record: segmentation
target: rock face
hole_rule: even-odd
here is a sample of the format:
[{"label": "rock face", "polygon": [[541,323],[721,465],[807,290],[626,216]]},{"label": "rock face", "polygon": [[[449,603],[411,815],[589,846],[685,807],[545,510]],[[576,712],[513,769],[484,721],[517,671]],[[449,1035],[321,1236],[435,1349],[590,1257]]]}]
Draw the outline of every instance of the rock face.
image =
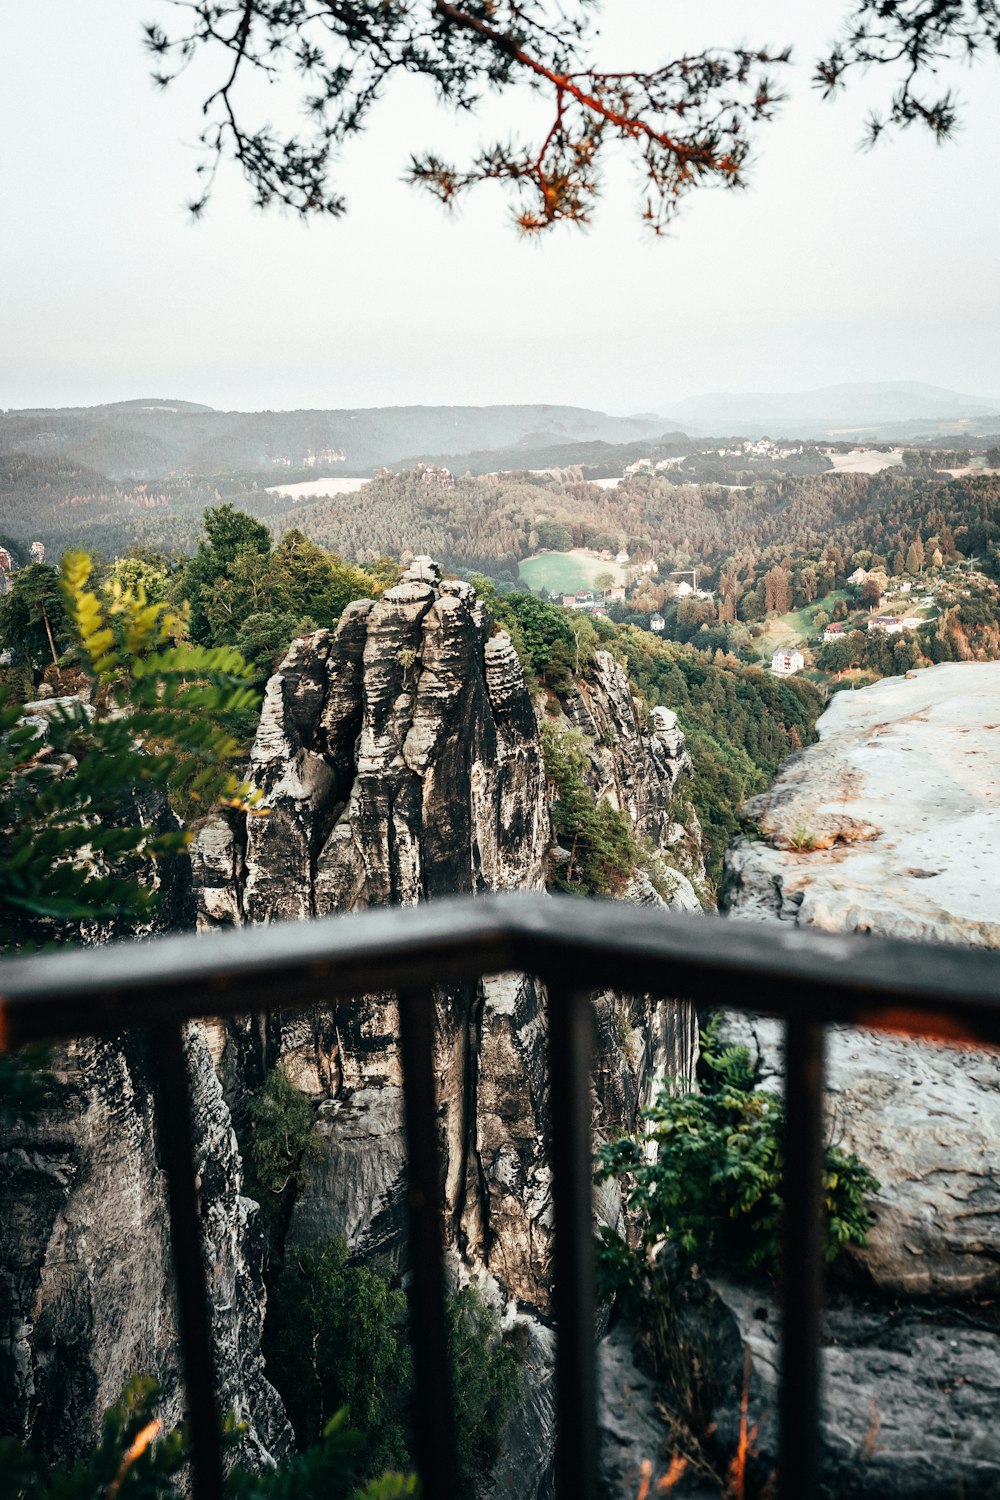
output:
[{"label": "rock face", "polygon": [[348,606],[334,634],[323,631],[297,642],[267,688],[261,721],[251,758],[251,772],[270,809],[268,816],[246,820],[239,829],[215,819],[204,829],[194,852],[205,922],[264,921],[415,901],[461,892],[542,888],[549,831],[540,740],[516,655],[506,633],[496,634],[470,586],[455,581],[439,584],[434,564],[414,566],[378,603],[363,601]]},{"label": "rock face", "polygon": [[[541,735],[517,656],[467,584],[441,580],[435,564],[420,558],[379,601],[350,605],[337,628],[297,642],[270,683],[252,759],[253,774],[271,810],[266,818],[215,819],[203,826],[192,855],[203,925],[242,923],[424,900],[455,893],[543,888],[551,839]],[[497,1491],[528,1499],[542,1490],[551,1458],[551,1337],[544,1324],[550,1294],[552,1244],[544,997],[533,979],[509,975],[436,993],[436,1064],[449,1248],[455,1274],[488,1285],[506,1320],[521,1319],[533,1376],[520,1415],[527,1426],[494,1479]],[[278,1063],[317,1103],[317,1132],[325,1149],[309,1167],[290,1216],[289,1241],[310,1243],[341,1233],[359,1253],[404,1254],[404,1157],[396,1001],[371,994],[327,1009],[234,1026],[218,1040],[223,1076],[233,1088]],[[623,671],[601,652],[575,706],[594,742],[595,791],[614,798],[637,830],[662,849],[685,839],[697,860],[697,825],[682,826],[675,815],[677,783],[691,770],[682,738],[672,723],[650,734],[640,725]],[[698,1031],[691,1006],[605,994],[596,1002],[600,1044],[593,1113],[598,1134],[631,1127],[659,1078],[694,1074]],[[634,898],[667,905],[647,881],[636,877]]]},{"label": "rock face", "polygon": [[[351,604],[335,630],[297,641],[269,685],[250,763],[270,811],[265,818],[213,819],[202,829],[192,854],[203,924],[254,922],[386,904],[404,904],[460,892],[543,889],[551,835],[541,737],[517,655],[467,584],[441,580],[436,564],[420,558],[379,601]],[[440,995],[437,1013],[437,1066],[450,1240],[469,1268],[490,1270],[511,1297],[541,1308],[547,1304],[551,1254],[544,1004],[534,980],[507,975]],[[402,1227],[403,1157],[396,1000],[376,995],[258,1027],[248,1026],[230,1036],[224,1068],[253,1051],[258,1069],[280,1062],[295,1084],[319,1100],[318,1131],[326,1149],[300,1191],[288,1230],[293,1240],[311,1241],[340,1233],[359,1249],[398,1252]],[[602,651],[577,700],[593,731],[601,794],[613,796],[638,830],[663,847],[688,832],[671,815],[674,787],[691,766],[674,725],[650,736],[641,728],[623,671]],[[692,1073],[697,1032],[691,1008],[604,996],[597,1002],[601,1049],[595,1109],[599,1130],[630,1125],[658,1076]],[[662,900],[638,879],[635,899]]]},{"label": "rock face", "polygon": [[[191,861],[200,926],[232,926],[479,892],[543,888],[551,839],[541,735],[516,654],[467,584],[444,581],[430,560],[418,560],[382,599],[351,604],[336,629],[296,642],[268,686],[251,771],[270,808],[266,816],[213,816],[200,826]],[[7,1133],[0,1154],[0,1425],[56,1457],[72,1457],[94,1443],[101,1414],[133,1371],[151,1372],[164,1388],[163,1418],[181,1415],[164,1190],[152,1115],[150,1066],[141,1032],[121,1039],[77,1042],[54,1055],[55,1097],[36,1119]],[[324,1148],[311,1164],[286,1228],[290,1242],[309,1243],[342,1233],[358,1253],[403,1254],[404,1178],[397,1009],[394,997],[374,994],[328,1008],[190,1028],[188,1051],[196,1118],[200,1196],[225,1405],[247,1426],[241,1458],[262,1463],[287,1451],[292,1436],[259,1354],[264,1305],[257,1206],[243,1196],[241,1167],[228,1106],[277,1064],[316,1102],[316,1132]],[[494,1490],[528,1500],[544,1491],[552,1460],[551,1332],[546,1323],[552,1257],[545,999],[531,978],[506,974],[436,994],[436,1064],[450,1261],[456,1278],[477,1280],[508,1324],[520,1323],[526,1351],[523,1401]],[[592,725],[594,793],[612,798],[656,849],[684,848],[692,871],[698,869],[698,825],[678,818],[676,790],[690,768],[682,738],[667,715],[651,732],[639,723],[623,671],[602,652],[574,710]],[[593,1115],[597,1134],[632,1127],[658,1079],[693,1075],[698,1035],[690,1006],[603,994],[596,1004],[599,1043]],[[636,872],[629,899],[667,906],[647,877]],[[190,920],[189,891],[167,907],[178,927]],[[676,904],[697,902],[689,885],[678,875]],[[613,1220],[619,1205],[606,1193],[601,1208]]]},{"label": "rock face", "polygon": [[[164,1389],[161,1417],[171,1423],[183,1415],[164,1181],[158,1158],[148,1057],[140,1034],[120,1040],[80,1041],[59,1049],[50,1065],[56,1080],[54,1096],[37,1116],[6,1130],[0,1157],[0,1223],[4,1226],[0,1264],[0,1431],[24,1438],[53,1458],[70,1459],[95,1444],[102,1415],[134,1372],[152,1373]],[[265,1378],[259,1347],[264,1308],[260,1247],[248,1254],[256,1205],[241,1196],[241,1170],[228,1110],[202,1034],[192,1027],[188,1039],[205,1245],[213,1296],[223,1409],[232,1409],[247,1426],[240,1457],[249,1462],[287,1451],[291,1436],[280,1402]]]},{"label": "rock face", "polygon": [[833,931],[877,932],[917,940],[1000,946],[1000,910],[995,899],[1000,841],[1000,713],[1000,663],[947,663],[854,692],[839,692],[817,724],[819,741],[787,760],[771,789],[748,804],[746,811],[762,829],[766,842],[739,841],[728,857],[724,901],[735,914],[778,918]]},{"label": "rock face", "polygon": [[[984,1414],[1000,1383],[1000,1334],[979,1324],[978,1307],[929,1310],[921,1299],[993,1296],[1000,1285],[1000,1072],[995,1055],[837,1028],[828,1033],[828,1113],[830,1137],[860,1156],[880,1180],[869,1246],[851,1254],[872,1296],[840,1298],[831,1312],[826,1364],[828,1460],[846,1474],[847,1456],[864,1448],[866,1420],[860,1408],[870,1397],[880,1433],[872,1451],[856,1463],[858,1494],[927,1495],[994,1493],[1000,1481],[1000,1445]],[[751,803],[749,811],[774,844],[740,840],[728,858],[722,905],[732,917],[988,946],[1000,944],[994,873],[1000,820],[1000,741],[995,720],[1000,664],[944,665],[837,697],[819,723],[820,742],[785,763],[771,792]],[[760,1060],[764,1086],[781,1087],[781,1032],[776,1023],[731,1017],[726,1038],[746,1043]],[[756,1326],[737,1290],[726,1298],[756,1354],[766,1383],[768,1329]]]},{"label": "rock face", "polygon": [[[672,857],[670,906],[697,911],[701,905],[690,880],[705,881],[697,815],[688,807],[681,810],[684,786],[693,769],[676,713],[662,705],[653,709],[650,726],[642,724],[623,669],[611,653],[599,649],[589,672],[577,682],[566,703],[565,722],[587,737],[591,787],[597,800],[606,800],[627,816],[634,830],[655,850]],[[638,875],[625,898],[647,903],[651,886]]]},{"label": "rock face", "polygon": [[[151,1374],[164,1390],[158,1413],[167,1424],[181,1419],[182,1403],[165,1185],[158,1152],[147,1041],[139,1030],[119,1038],[80,1039],[54,1050],[49,1066],[55,1085],[41,1110],[0,1130],[0,1433],[24,1438],[40,1451],[66,1461],[94,1447],[102,1417],[133,1373]],[[212,1292],[223,1410],[232,1410],[247,1428],[236,1453],[247,1464],[258,1465],[289,1450],[292,1435],[277,1394],[265,1379],[259,1345],[264,1317],[263,1243],[254,1223],[258,1205],[242,1196],[242,1169],[228,1109],[202,1028],[190,1027],[187,1039],[205,1257]],[[170,862],[163,877],[153,869],[146,878],[161,886],[156,928],[183,928],[194,923],[190,877],[180,862]],[[138,795],[131,815],[167,828],[172,818],[161,793]],[[120,934],[87,929],[85,939],[94,942]]]}]

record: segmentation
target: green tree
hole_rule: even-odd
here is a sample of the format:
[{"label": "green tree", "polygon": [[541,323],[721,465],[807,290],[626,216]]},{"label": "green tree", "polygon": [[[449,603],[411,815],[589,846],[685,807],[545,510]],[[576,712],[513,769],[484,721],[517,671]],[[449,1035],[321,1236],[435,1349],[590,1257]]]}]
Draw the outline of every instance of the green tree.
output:
[{"label": "green tree", "polygon": [[405,1297],[378,1268],[351,1264],[344,1239],[336,1238],[313,1248],[295,1247],[287,1252],[283,1271],[271,1295],[263,1343],[269,1374],[280,1391],[300,1445],[306,1446],[318,1440],[331,1414],[347,1406],[351,1420],[367,1437],[366,1467],[371,1471],[406,1461],[406,1445],[402,1422],[403,1395],[410,1379],[409,1359],[398,1335],[405,1315]]},{"label": "green tree", "polygon": [[219,723],[226,713],[246,708],[256,697],[247,684],[248,668],[235,651],[212,652],[174,642],[181,624],[164,603],[151,604],[124,591],[99,594],[89,587],[93,564],[84,554],[66,554],[61,580],[68,629],[73,632],[92,691],[93,707],[78,701],[50,715],[45,726],[19,722],[19,708],[0,706],[0,946],[10,951],[70,937],[85,923],[97,931],[126,932],[149,918],[157,898],[152,885],[139,874],[150,862],[181,851],[190,837],[179,825],[160,826],[148,810],[150,795],[164,806],[167,787],[201,810],[224,798],[244,804],[248,790],[230,773],[229,764],[239,748]]},{"label": "green tree", "polygon": [[169,580],[168,569],[162,562],[155,562],[147,558],[131,555],[115,559],[107,574],[107,585],[113,593],[116,589],[137,599],[141,596],[147,603],[158,603],[167,601]]},{"label": "green tree", "polygon": [[909,546],[906,557],[906,572],[911,575],[919,575],[923,570],[925,563],[923,543],[918,536]]},{"label": "green tree", "polygon": [[[784,1101],[777,1095],[757,1087],[746,1048],[717,1049],[711,1030],[704,1032],[703,1055],[706,1075],[699,1093],[663,1092],[645,1115],[649,1129],[637,1138],[624,1137],[601,1148],[598,1154],[598,1179],[617,1178],[641,1235],[638,1256],[625,1248],[610,1229],[604,1235],[604,1267],[618,1277],[635,1278],[667,1242],[686,1260],[706,1261],[723,1252],[751,1267],[763,1267],[773,1275],[779,1270],[781,1222],[784,1210],[783,1169]],[[824,1176],[828,1260],[833,1260],[847,1244],[863,1245],[874,1221],[865,1201],[880,1185],[857,1157],[826,1146]]]},{"label": "green tree", "polygon": [[12,589],[0,599],[0,648],[10,651],[14,664],[26,667],[34,674],[40,673],[49,662],[55,664],[71,644],[72,635],[65,609],[57,570],[47,564],[34,564],[15,573]]},{"label": "green tree", "polygon": [[[183,571],[179,580],[179,595],[191,605],[190,629],[193,640],[201,644],[213,644],[223,623],[228,627],[238,618],[238,611],[245,608],[246,597],[253,594],[254,580],[261,578],[264,564],[271,552],[271,534],[266,526],[227,503],[206,511],[203,520],[205,538],[200,542],[196,554]],[[220,589],[234,572],[239,577],[239,592],[235,584]],[[261,607],[259,597],[253,607]]]},{"label": "green tree", "polygon": [[568,860],[554,882],[557,889],[577,894],[602,894],[618,889],[628,877],[640,857],[627,817],[605,800],[596,802],[585,780],[588,761],[583,737],[573,732],[559,733],[552,725],[543,727],[543,745],[546,773],[549,784],[553,827],[563,847],[568,853]]}]

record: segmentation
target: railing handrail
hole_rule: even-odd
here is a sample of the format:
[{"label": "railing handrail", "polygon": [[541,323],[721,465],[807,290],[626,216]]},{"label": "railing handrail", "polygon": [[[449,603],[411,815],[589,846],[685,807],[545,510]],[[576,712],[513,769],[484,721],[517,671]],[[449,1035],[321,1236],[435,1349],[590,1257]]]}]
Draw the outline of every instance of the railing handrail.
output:
[{"label": "railing handrail", "polygon": [[528,893],[448,897],[406,908],[386,908],[202,934],[186,933],[7,959],[0,962],[0,1052],[37,1040],[151,1024],[301,1006],[345,996],[461,981],[509,971],[522,971],[592,991],[601,988],[672,995],[725,1007],[1000,1044],[1000,952],[741,920],[705,913],[665,912],[621,903]]},{"label": "railing handrail", "polygon": [[560,1500],[595,1500],[597,1489],[589,1006],[579,1003],[599,989],[665,995],[743,1010],[781,1014],[786,1024],[785,1216],[780,1470],[783,1495],[810,1500],[818,1493],[819,1348],[822,1264],[823,1036],[826,1023],[841,1022],[1000,1045],[1000,952],[850,935],[529,893],[451,899],[199,936],[192,933],[5,960],[0,965],[0,1051],[35,1041],[137,1028],[154,1033],[158,1129],[166,1176],[191,1430],[195,1500],[223,1500],[223,1481],[211,1331],[193,1169],[190,1092],[183,1052],[183,1021],[304,1006],[367,993],[397,992],[408,1151],[419,1457],[428,1500],[456,1497],[448,1385],[433,1053],[434,989],[514,970],[540,977],[548,987],[550,1098],[556,1269],[557,1494]]}]

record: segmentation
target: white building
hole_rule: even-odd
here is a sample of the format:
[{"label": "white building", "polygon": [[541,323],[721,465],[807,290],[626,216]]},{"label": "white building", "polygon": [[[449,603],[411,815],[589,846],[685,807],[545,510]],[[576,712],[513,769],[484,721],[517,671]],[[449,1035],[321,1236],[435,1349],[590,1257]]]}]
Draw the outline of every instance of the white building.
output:
[{"label": "white building", "polygon": [[904,628],[904,621],[901,617],[882,615],[872,616],[868,623],[868,633],[882,633],[886,635],[901,634]]},{"label": "white building", "polygon": [[805,664],[803,654],[798,649],[786,650],[778,649],[772,655],[770,671],[776,675],[792,675],[802,670]]},{"label": "white building", "polygon": [[656,633],[662,633],[665,627],[665,618],[658,614],[655,614],[650,617],[650,630]]},{"label": "white building", "polygon": [[617,553],[615,560],[618,564],[627,564],[629,560],[629,553],[623,549]]},{"label": "white building", "polygon": [[848,577],[847,582],[852,585],[860,585],[864,583],[868,575],[865,569],[859,567]]}]

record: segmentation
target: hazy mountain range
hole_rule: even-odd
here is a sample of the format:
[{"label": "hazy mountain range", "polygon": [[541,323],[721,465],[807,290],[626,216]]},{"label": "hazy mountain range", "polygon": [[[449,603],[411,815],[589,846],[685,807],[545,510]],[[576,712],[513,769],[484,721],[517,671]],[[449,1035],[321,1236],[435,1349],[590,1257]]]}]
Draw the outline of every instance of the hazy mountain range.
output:
[{"label": "hazy mountain range", "polygon": [[822,437],[864,435],[911,436],[925,429],[930,436],[956,423],[969,424],[968,431],[978,430],[980,419],[993,418],[993,425],[982,429],[994,431],[1000,421],[1000,398],[970,396],[920,382],[900,381],[832,385],[798,393],[720,393],[691,397],[661,409],[669,425],[680,426],[693,435],[741,434],[749,437],[770,436]]},{"label": "hazy mountain range", "polygon": [[797,394],[720,394],[692,397],[651,414],[625,417],[569,406],[536,404],[493,406],[424,406],[253,412],[221,411],[186,401],[151,398],[90,407],[0,411],[0,452],[68,462],[115,479],[151,479],[173,474],[275,473],[313,469],[315,473],[366,474],[379,465],[445,457],[452,467],[513,468],[598,461],[606,445],[630,445],[653,439],[684,440],[684,436],[863,437],[905,441],[940,436],[956,441],[977,433],[1000,433],[1000,399],[970,396],[917,382],[837,385]]},{"label": "hazy mountain range", "polygon": [[626,442],[657,434],[664,426],[659,419],[620,417],[574,407],[551,405],[440,407],[424,406],[278,412],[225,412],[183,401],[147,399],[96,407],[10,411],[0,414],[0,452],[69,460],[112,478],[153,478],[179,472],[205,475],[247,471],[256,472],[317,466],[317,472],[355,474],[417,455],[463,454],[558,442]]}]

